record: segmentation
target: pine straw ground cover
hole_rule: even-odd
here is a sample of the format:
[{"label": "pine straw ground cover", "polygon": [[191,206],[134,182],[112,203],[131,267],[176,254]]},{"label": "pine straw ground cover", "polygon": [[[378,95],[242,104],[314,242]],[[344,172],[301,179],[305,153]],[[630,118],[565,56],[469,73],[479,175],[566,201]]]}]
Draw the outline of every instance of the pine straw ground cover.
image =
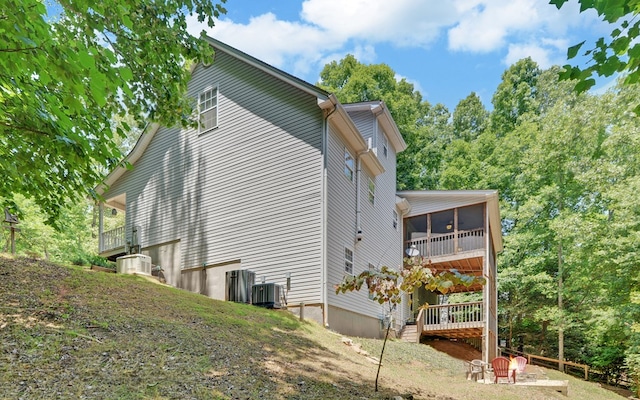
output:
[{"label": "pine straw ground cover", "polygon": [[[368,358],[343,344],[343,337],[310,322],[301,322],[286,311],[273,311],[245,305],[221,302],[198,295],[152,283],[142,278],[95,272],[79,267],[58,266],[41,261],[0,256],[0,399],[364,399],[392,399],[399,395],[405,398],[451,400],[480,399],[568,399],[553,392],[502,385],[482,385],[465,380],[462,363],[427,346],[391,341],[387,344],[380,382],[381,392],[373,393],[376,365]],[[569,399],[622,399],[594,385],[563,376],[570,380]],[[378,355],[382,342],[378,340],[353,339],[372,355]]]}]

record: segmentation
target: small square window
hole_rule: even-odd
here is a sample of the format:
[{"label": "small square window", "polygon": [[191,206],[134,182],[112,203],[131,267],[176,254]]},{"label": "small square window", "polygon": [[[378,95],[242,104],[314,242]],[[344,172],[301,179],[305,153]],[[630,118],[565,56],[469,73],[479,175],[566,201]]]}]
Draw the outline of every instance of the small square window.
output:
[{"label": "small square window", "polygon": [[345,273],[349,274],[353,274],[353,251],[350,249],[345,247],[344,251],[345,269]]},{"label": "small square window", "polygon": [[217,87],[205,91],[200,94],[198,107],[199,113],[199,133],[203,133],[218,126],[218,90]]},{"label": "small square window", "polygon": [[372,181],[374,180],[369,179],[368,186],[368,192],[369,200],[371,204],[375,204],[375,183]]},{"label": "small square window", "polygon": [[351,181],[353,181],[354,169],[354,159],[346,148],[344,153],[345,155],[345,163],[344,172],[346,177]]}]

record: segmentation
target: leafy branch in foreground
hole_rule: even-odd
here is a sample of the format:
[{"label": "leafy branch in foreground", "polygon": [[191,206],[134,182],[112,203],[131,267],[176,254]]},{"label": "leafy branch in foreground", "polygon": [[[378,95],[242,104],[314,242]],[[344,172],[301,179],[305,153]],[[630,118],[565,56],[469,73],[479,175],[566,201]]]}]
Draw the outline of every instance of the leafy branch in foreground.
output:
[{"label": "leafy branch in foreground", "polygon": [[122,155],[114,138],[114,129],[119,137],[126,136],[127,126],[114,128],[114,116],[133,115],[141,127],[149,120],[169,126],[190,124],[191,102],[185,95],[189,77],[188,62],[210,60],[214,53],[203,34],[196,38],[187,31],[188,18],[192,17],[213,27],[215,18],[227,11],[223,7],[208,0],[169,0],[160,2],[148,0],[121,0],[97,2],[84,0],[59,0],[55,7],[47,8],[44,2],[36,0],[6,0],[0,13],[0,170],[4,171],[0,186],[0,197],[7,199],[18,193],[33,198],[48,216],[50,224],[56,221],[65,203],[83,196],[98,184],[105,171],[112,169],[121,160]]},{"label": "leafy branch in foreground", "polygon": [[[640,35],[640,20],[636,19],[640,11],[640,3],[636,0],[628,0],[624,1],[614,0],[595,1],[591,0],[579,0],[581,13],[591,9],[595,10],[602,19],[611,24],[616,24],[609,38],[600,37],[596,42],[593,48],[586,50],[582,55],[590,58],[592,64],[584,68],[576,66],[566,65],[564,71],[561,75],[562,79],[577,80],[575,88],[579,93],[588,90],[596,83],[593,74],[607,77],[617,73],[627,72],[624,84],[636,84],[640,79],[640,44],[637,39]],[[568,59],[573,59],[578,55],[586,40],[569,48],[567,54]],[[550,4],[555,5],[559,10],[568,0],[550,0]],[[636,108],[636,112],[640,112],[640,105]]]},{"label": "leafy branch in foreground", "polygon": [[[446,294],[456,287],[461,285],[466,287],[476,284],[484,285],[487,281],[482,277],[461,274],[457,270],[453,269],[436,273],[435,269],[431,268],[431,262],[427,257],[415,257],[405,258],[402,269],[400,271],[384,266],[378,271],[368,269],[356,276],[350,275],[345,276],[340,284],[335,286],[336,294],[359,291],[366,285],[371,298],[381,304],[387,304],[390,312],[401,302],[404,295],[413,293],[418,287],[423,287],[427,290]],[[389,319],[380,356],[375,382],[375,391],[378,392],[378,380],[384,352],[391,325],[391,319]]]}]

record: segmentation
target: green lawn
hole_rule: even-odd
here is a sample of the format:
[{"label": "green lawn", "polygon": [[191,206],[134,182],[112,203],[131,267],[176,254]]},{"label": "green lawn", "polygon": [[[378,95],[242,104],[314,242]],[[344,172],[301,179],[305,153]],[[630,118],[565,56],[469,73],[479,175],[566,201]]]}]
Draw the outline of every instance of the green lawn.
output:
[{"label": "green lawn", "polygon": [[[502,385],[482,385],[465,380],[463,363],[427,346],[393,341],[388,343],[381,373],[379,394],[373,391],[377,365],[342,342],[342,337],[311,322],[301,322],[286,311],[273,311],[246,305],[223,302],[150,282],[140,277],[94,272],[82,267],[58,266],[41,261],[0,256],[0,399],[374,399],[403,398],[452,400],[473,399],[623,399],[595,385],[549,371],[553,379],[569,379],[569,397],[550,391]],[[382,341],[352,338],[375,357],[379,353]]]}]

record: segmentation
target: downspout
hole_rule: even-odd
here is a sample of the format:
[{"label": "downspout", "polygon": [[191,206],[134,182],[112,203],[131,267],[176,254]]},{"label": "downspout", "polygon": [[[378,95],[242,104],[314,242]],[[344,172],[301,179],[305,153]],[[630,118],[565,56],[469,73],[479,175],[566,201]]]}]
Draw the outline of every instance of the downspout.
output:
[{"label": "downspout", "polygon": [[[491,254],[490,245],[491,241],[490,239],[489,210],[488,200],[485,204],[485,253],[483,267],[483,273],[487,282],[485,288],[483,297],[485,309],[484,338],[483,361],[488,363],[494,357],[498,354],[491,354],[492,347],[495,349],[493,342],[491,333],[493,328],[491,317],[492,313],[493,299],[492,293],[498,293],[495,287],[496,277],[492,274],[490,259]],[[491,278],[493,276],[493,282]]]},{"label": "downspout", "polygon": [[[361,207],[361,181],[362,177],[361,170],[361,155],[365,152],[357,153],[356,168],[356,229],[355,244],[359,243],[363,238],[363,234],[361,226],[361,216],[362,212]],[[354,260],[354,264],[356,264],[356,260]]]},{"label": "downspout", "polygon": [[321,299],[323,306],[323,325],[328,328],[329,327],[328,318],[328,297],[327,293],[328,287],[328,282],[327,247],[327,238],[328,232],[327,228],[328,206],[327,202],[328,178],[328,173],[327,169],[328,161],[328,148],[329,126],[328,119],[336,110],[336,104],[331,96],[330,99],[333,105],[332,111],[327,112],[323,120],[322,145],[322,156],[323,160],[322,175],[321,202],[322,206],[322,228],[321,251],[321,262],[322,266],[321,273],[322,286]]}]

